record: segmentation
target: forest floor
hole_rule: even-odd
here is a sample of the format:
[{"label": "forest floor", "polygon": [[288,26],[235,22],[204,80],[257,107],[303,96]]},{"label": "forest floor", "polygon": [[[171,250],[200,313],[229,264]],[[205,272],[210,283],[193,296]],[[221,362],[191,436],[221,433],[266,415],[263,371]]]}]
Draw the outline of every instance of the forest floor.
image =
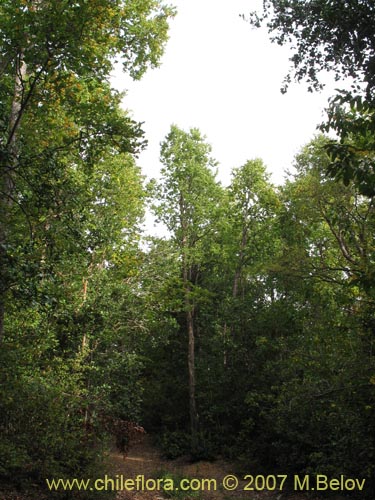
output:
[{"label": "forest floor", "polygon": [[[137,476],[144,476],[144,483],[149,479],[154,480],[161,477],[173,477],[175,486],[182,478],[198,480],[207,479],[216,481],[216,487],[211,487],[211,491],[207,491],[208,488],[203,488],[191,493],[181,491],[166,492],[156,488],[150,489],[138,487],[137,491],[130,491],[124,490],[118,491],[115,500],[321,500],[317,497],[307,496],[300,493],[288,494],[284,491],[247,491],[243,488],[249,485],[249,481],[241,480],[242,475],[236,471],[236,466],[223,460],[216,460],[212,462],[203,461],[192,463],[186,458],[171,460],[164,459],[156,447],[152,445],[150,437],[146,435],[141,442],[134,444],[125,459],[118,451],[113,451],[107,456],[107,475],[114,480],[121,477],[136,481]],[[41,492],[19,493],[10,491],[6,493],[0,487],[0,500],[46,500],[50,500],[50,495]],[[226,491],[222,485],[223,479],[228,475],[235,475],[240,481],[235,491]],[[344,500],[341,496],[331,500]],[[156,481],[150,483],[152,488]]]},{"label": "forest floor", "polygon": [[[196,500],[304,500],[319,500],[317,497],[313,498],[298,494],[287,495],[278,491],[247,491],[243,490],[250,481],[240,480],[237,488],[233,491],[226,491],[222,485],[223,478],[230,474],[241,479],[241,474],[236,473],[233,465],[222,460],[211,462],[204,461],[192,463],[185,459],[169,460],[163,459],[157,449],[151,443],[147,436],[142,442],[134,445],[125,459],[121,454],[114,452],[110,455],[114,475],[121,475],[125,478],[135,479],[140,475],[146,479],[151,478],[165,477],[165,473],[174,478],[176,483],[180,478],[199,479],[216,479],[216,488],[211,488],[211,491],[203,491],[202,489],[191,494],[180,491],[170,492],[164,492],[159,490],[149,491],[119,491],[115,500],[162,500],[166,499],[179,500],[191,499]],[[150,482],[152,488],[154,483]]]}]

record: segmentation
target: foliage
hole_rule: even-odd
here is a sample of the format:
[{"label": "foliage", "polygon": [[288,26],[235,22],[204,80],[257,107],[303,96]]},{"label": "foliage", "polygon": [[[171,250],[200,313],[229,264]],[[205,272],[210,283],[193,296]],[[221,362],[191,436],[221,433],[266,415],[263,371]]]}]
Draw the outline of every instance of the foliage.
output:
[{"label": "foliage", "polygon": [[[344,469],[349,475],[365,471],[371,478],[373,447],[364,436],[373,436],[370,414],[373,410],[373,396],[370,379],[373,371],[372,334],[368,328],[368,305],[373,303],[371,288],[361,279],[356,278],[360,272],[353,270],[357,265],[370,274],[369,264],[359,264],[364,256],[360,245],[366,245],[371,256],[371,243],[367,244],[366,232],[372,225],[372,201],[358,195],[353,187],[345,187],[325,178],[324,169],[329,159],[324,150],[325,138],[318,138],[311,142],[296,159],[297,176],[283,188],[284,208],[279,214],[279,231],[282,251],[270,269],[275,289],[272,301],[263,304],[252,322],[252,330],[259,323],[252,368],[253,380],[247,387],[239,439],[235,449],[245,464],[259,457],[257,467],[274,468],[278,470],[314,473],[324,470],[331,475],[340,474]],[[363,450],[365,440],[369,445]]]},{"label": "foliage", "polygon": [[[252,24],[258,27],[265,22],[272,41],[282,45],[289,43],[295,52],[291,58],[297,81],[307,79],[310,90],[321,88],[318,74],[323,71],[334,72],[337,80],[343,77],[352,77],[356,83],[361,83],[363,78],[367,85],[367,94],[371,93],[374,83],[374,53],[375,45],[373,25],[371,21],[374,15],[374,4],[369,0],[348,2],[341,0],[335,0],[328,2],[321,0],[314,0],[307,2],[299,0],[286,0],[282,1],[264,0],[263,5],[263,11],[260,15],[255,12],[251,14],[249,19]],[[286,84],[290,83],[290,75],[286,80]]]},{"label": "foliage", "polygon": [[[159,182],[153,181],[147,189],[134,157],[145,145],[142,129],[121,107],[122,96],[112,90],[107,80],[116,56],[135,79],[159,61],[173,9],[154,0],[57,2],[20,0],[1,3],[0,162],[1,169],[0,232],[0,474],[4,482],[20,484],[42,484],[46,476],[91,476],[102,461],[110,421],[141,421],[170,459],[186,454],[193,460],[212,459],[222,454],[262,472],[341,474],[368,478],[367,498],[373,498],[374,454],[374,297],[374,134],[371,5],[367,2],[265,2],[263,19],[279,44],[294,38],[297,51],[293,58],[297,80],[307,78],[312,89],[319,87],[319,72],[333,69],[338,77],[351,75],[356,86],[349,92],[341,91],[331,102],[324,131],[336,130],[338,141],[319,135],[300,151],[295,163],[296,174],[281,188],[274,188],[261,159],[253,159],[234,169],[229,187],[222,187],[216,180],[211,147],[198,129],[184,131],[174,124],[161,146],[162,175]],[[142,238],[142,224],[147,201],[169,232],[164,238]],[[343,183],[334,182],[329,176],[342,177]]]},{"label": "foliage", "polygon": [[258,27],[265,24],[273,42],[283,45],[288,44],[294,52],[291,60],[293,68],[285,80],[283,89],[284,93],[291,81],[291,72],[298,81],[306,79],[309,85],[309,91],[323,88],[321,73],[327,72],[334,73],[336,80],[341,81],[349,78],[351,82],[350,90],[339,90],[337,95],[331,99],[328,109],[328,120],[320,127],[324,131],[334,131],[339,140],[333,140],[326,146],[331,156],[331,162],[325,171],[332,177],[343,180],[346,185],[353,179],[362,195],[374,196],[374,145],[373,141],[375,85],[375,36],[372,20],[374,13],[374,6],[372,1],[350,1],[336,0],[328,2],[321,0],[303,2],[299,0],[273,1],[263,1],[263,14],[252,13],[249,20],[253,25]]},{"label": "foliage", "polygon": [[[373,311],[372,266],[373,200],[361,195],[353,183],[345,186],[328,179],[324,173],[330,160],[325,148],[330,139],[319,136],[306,146],[296,158],[296,175],[277,191],[269,182],[261,160],[252,160],[234,171],[231,185],[216,196],[220,207],[210,227],[214,230],[208,242],[193,254],[199,267],[199,295],[195,296],[196,306],[194,318],[195,338],[196,400],[199,417],[199,439],[189,451],[191,458],[208,459],[221,453],[261,472],[319,473],[373,476],[372,418],[373,406],[372,378],[374,370],[373,349]],[[188,393],[180,387],[186,383],[186,368],[183,362],[186,341],[180,332],[184,324],[183,295],[179,251],[172,237],[168,240],[154,241],[148,253],[149,264],[159,276],[154,291],[150,282],[149,294],[157,320],[153,330],[153,347],[144,349],[151,356],[146,373],[152,387],[144,393],[147,412],[158,409],[150,424],[159,433],[160,447],[171,457],[187,453],[189,423],[187,419]]]},{"label": "foliage", "polygon": [[158,437],[156,443],[165,457],[168,459],[174,459],[186,455],[190,452],[190,443],[189,445],[190,438],[189,434],[182,431],[166,431],[159,436]]},{"label": "foliage", "polygon": [[2,2],[0,9],[0,92],[1,110],[0,133],[0,335],[1,378],[0,445],[0,475],[6,482],[45,484],[46,476],[77,477],[93,474],[101,462],[105,440],[105,419],[110,418],[137,419],[140,414],[142,361],[134,345],[137,334],[144,334],[140,312],[143,308],[138,297],[139,283],[137,276],[140,261],[139,236],[144,210],[145,193],[143,179],[133,157],[146,145],[141,128],[121,107],[122,96],[111,88],[108,80],[116,58],[133,78],[140,78],[147,68],[158,65],[167,39],[168,20],[174,15],[174,9],[156,0],[129,1],[86,0],[60,2],[19,0]]},{"label": "foliage", "polygon": [[353,181],[361,194],[370,198],[375,194],[375,183],[374,160],[375,147],[373,138],[374,134],[374,108],[373,103],[358,95],[353,97],[349,92],[342,91],[331,101],[328,110],[328,122],[320,127],[324,131],[335,130],[340,138],[340,142],[332,140],[328,142],[326,148],[332,160],[327,167],[327,174],[334,178],[341,180],[346,185]]}]

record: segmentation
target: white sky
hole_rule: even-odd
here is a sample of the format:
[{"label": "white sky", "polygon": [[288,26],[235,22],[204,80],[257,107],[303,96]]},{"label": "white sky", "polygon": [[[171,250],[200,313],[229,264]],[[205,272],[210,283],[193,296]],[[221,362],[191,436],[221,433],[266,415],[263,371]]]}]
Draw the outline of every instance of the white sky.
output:
[{"label": "white sky", "polygon": [[321,94],[309,94],[305,84],[292,85],[285,96],[280,93],[282,81],[288,70],[290,50],[270,43],[266,31],[262,29],[254,29],[238,16],[242,13],[247,14],[261,4],[258,0],[170,0],[178,8],[178,14],[171,24],[169,41],[160,68],[148,71],[141,81],[134,82],[124,75],[117,73],[113,83],[116,88],[127,91],[123,106],[130,110],[134,119],[142,122],[150,145],[137,161],[147,177],[157,177],[160,169],[159,158],[160,143],[168,133],[172,123],[186,130],[191,127],[199,128],[213,148],[213,156],[219,163],[219,179],[225,184],[229,183],[231,168],[243,165],[246,160],[258,157],[262,158],[272,174],[272,180],[277,184],[282,184],[285,170],[291,167],[294,155],[316,134],[316,125],[322,121],[324,108],[335,87],[333,83]]}]

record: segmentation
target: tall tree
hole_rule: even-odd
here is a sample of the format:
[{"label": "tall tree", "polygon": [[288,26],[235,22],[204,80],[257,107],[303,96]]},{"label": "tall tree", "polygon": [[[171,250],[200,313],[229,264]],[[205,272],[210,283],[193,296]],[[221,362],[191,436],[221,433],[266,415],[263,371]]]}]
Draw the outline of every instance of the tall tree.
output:
[{"label": "tall tree", "polygon": [[[65,163],[90,165],[100,157],[104,143],[123,152],[135,152],[141,144],[139,126],[118,111],[120,98],[109,88],[108,81],[114,59],[118,57],[122,62],[125,71],[135,78],[140,78],[148,66],[157,65],[167,38],[168,21],[174,11],[157,0],[129,1],[87,0],[53,2],[46,0],[19,0],[15,2],[6,0],[0,6],[1,30],[0,34],[1,108],[0,173],[0,284],[0,340],[4,335],[4,315],[6,295],[13,283],[12,258],[12,214],[23,209],[22,205],[30,193],[41,195],[37,179],[41,167],[50,177],[50,186],[56,176],[64,176]],[[25,178],[28,185],[25,193]]]},{"label": "tall tree", "polygon": [[198,413],[196,405],[195,342],[195,319],[197,304],[199,300],[199,283],[205,245],[213,233],[214,229],[213,222],[217,208],[219,187],[215,180],[215,174],[213,170],[216,164],[211,155],[211,149],[197,128],[186,132],[173,125],[167,137],[161,145],[162,181],[159,185],[158,205],[156,212],[159,218],[166,226],[170,232],[172,240],[178,250],[180,262],[181,282],[186,329],[188,341],[188,371],[190,422],[193,445],[195,444],[198,428]]}]

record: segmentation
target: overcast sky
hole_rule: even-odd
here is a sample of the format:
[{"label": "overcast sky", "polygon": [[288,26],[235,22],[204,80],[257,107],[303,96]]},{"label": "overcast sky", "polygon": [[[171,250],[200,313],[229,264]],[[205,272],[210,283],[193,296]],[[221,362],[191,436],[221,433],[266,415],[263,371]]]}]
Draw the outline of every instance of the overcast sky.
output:
[{"label": "overcast sky", "polygon": [[186,130],[191,127],[198,127],[213,147],[213,156],[219,163],[219,179],[225,184],[229,183],[231,168],[243,165],[246,160],[259,157],[264,160],[276,185],[283,182],[285,170],[291,167],[294,155],[316,132],[316,125],[322,121],[324,108],[334,88],[333,82],[322,94],[309,94],[305,84],[293,84],[285,96],[280,93],[282,81],[288,70],[290,50],[270,43],[266,31],[262,29],[254,29],[238,15],[255,9],[261,3],[257,0],[173,0],[179,12],[171,24],[170,37],[160,68],[148,71],[140,82],[132,82],[128,77],[115,74],[114,85],[121,90],[127,90],[124,105],[136,120],[144,122],[144,128],[149,145],[138,161],[147,177],[157,177],[159,170],[159,145],[168,132],[172,123]]}]

